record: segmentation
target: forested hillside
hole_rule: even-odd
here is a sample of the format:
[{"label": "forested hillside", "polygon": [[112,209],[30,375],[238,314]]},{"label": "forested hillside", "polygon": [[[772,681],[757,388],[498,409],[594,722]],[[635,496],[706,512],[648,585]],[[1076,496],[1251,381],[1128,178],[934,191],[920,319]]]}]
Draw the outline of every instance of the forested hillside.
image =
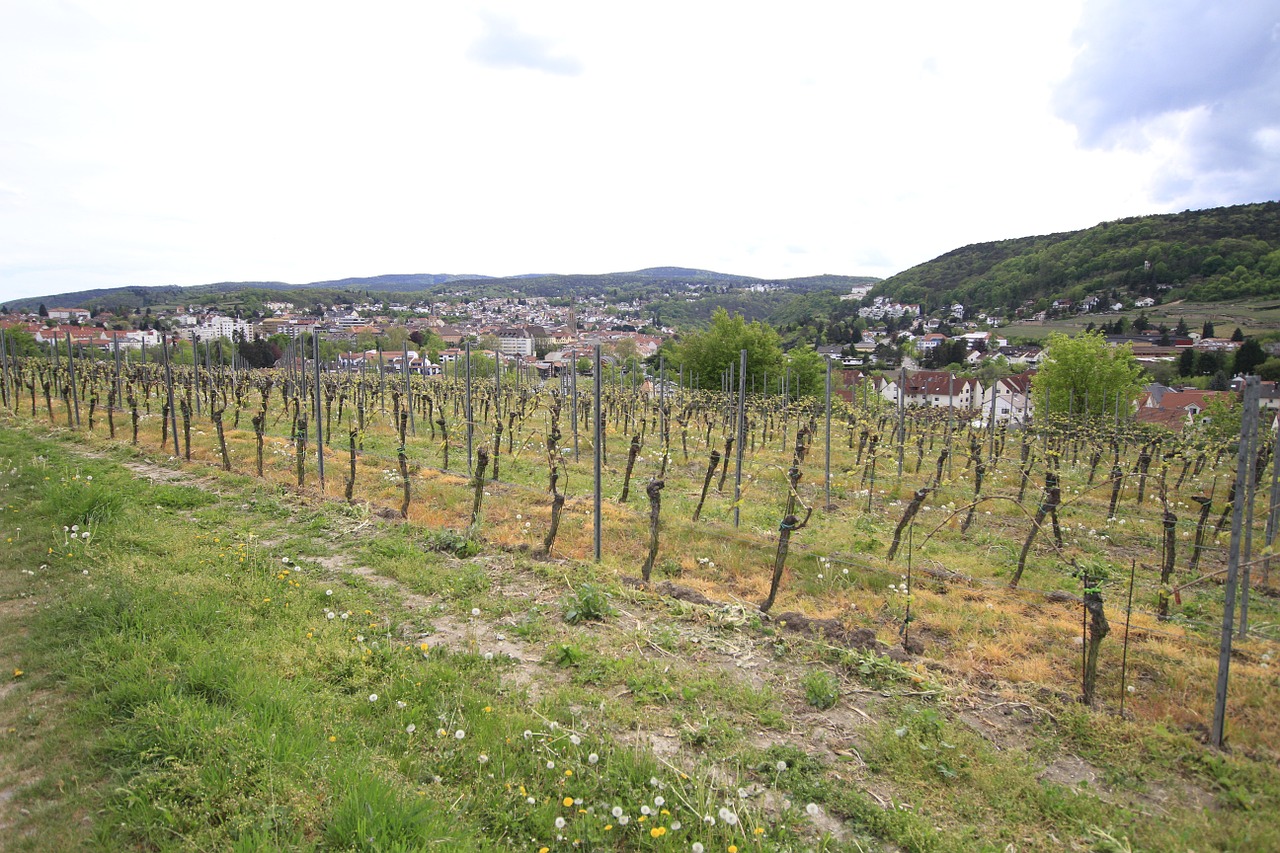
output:
[{"label": "forested hillside", "polygon": [[963,247],[886,279],[873,292],[930,309],[959,301],[971,309],[1002,311],[1063,298],[1078,302],[1092,294],[1211,301],[1280,293],[1280,201],[1178,213],[1129,218],[1103,223],[1081,231],[1012,239]]}]

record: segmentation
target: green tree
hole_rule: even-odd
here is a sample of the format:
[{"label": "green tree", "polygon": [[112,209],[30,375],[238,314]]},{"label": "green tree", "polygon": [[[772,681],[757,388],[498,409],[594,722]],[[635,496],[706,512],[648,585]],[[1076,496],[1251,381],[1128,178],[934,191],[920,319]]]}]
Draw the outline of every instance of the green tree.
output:
[{"label": "green tree", "polygon": [[1202,327],[1201,337],[1206,339],[1215,337],[1215,332],[1214,325],[1211,320],[1206,320]]},{"label": "green tree", "polygon": [[1240,327],[1236,327],[1231,336],[1230,340],[1234,342],[1242,342],[1246,339]]},{"label": "green tree", "polygon": [[687,374],[698,387],[706,389],[720,389],[720,376],[732,363],[737,370],[741,350],[747,350],[747,388],[755,380],[762,386],[765,372],[776,378],[782,374],[783,356],[780,337],[774,329],[757,321],[748,324],[741,314],[732,316],[723,308],[717,308],[712,316],[710,325],[706,330],[690,334],[675,347],[675,361],[676,368],[683,366]]},{"label": "green tree", "polygon": [[[825,394],[826,359],[811,346],[799,346],[787,351],[784,364],[791,369],[791,383],[789,388],[794,389],[794,393],[803,396],[819,396]],[[750,374],[747,381],[750,388]]]},{"label": "green tree", "polygon": [[1255,339],[1250,338],[1244,341],[1236,352],[1234,360],[1234,373],[1247,375],[1255,372],[1258,367],[1267,360],[1266,353]]},{"label": "green tree", "polygon": [[1055,414],[1066,414],[1070,408],[1073,417],[1099,420],[1115,414],[1118,396],[1122,407],[1127,408],[1140,391],[1142,371],[1129,345],[1111,347],[1100,333],[1087,333],[1071,337],[1056,333],[1049,337],[1043,360],[1032,386],[1037,416],[1044,417]]},{"label": "green tree", "polygon": [[1195,430],[1212,445],[1229,445],[1239,438],[1241,430],[1243,408],[1239,397],[1234,394],[1223,394],[1208,401],[1195,422]]},{"label": "green tree", "polygon": [[1257,373],[1262,380],[1271,382],[1280,381],[1280,357],[1271,357],[1257,367]]},{"label": "green tree", "polygon": [[1196,356],[1195,350],[1190,347],[1182,348],[1178,361],[1178,375],[1185,377],[1190,377],[1195,375]]}]

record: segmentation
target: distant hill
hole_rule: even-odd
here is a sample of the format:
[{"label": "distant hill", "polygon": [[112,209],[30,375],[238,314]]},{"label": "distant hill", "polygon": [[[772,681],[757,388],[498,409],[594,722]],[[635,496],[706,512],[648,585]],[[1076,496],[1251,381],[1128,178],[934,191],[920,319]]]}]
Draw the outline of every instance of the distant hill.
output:
[{"label": "distant hill", "polygon": [[[735,289],[772,285],[795,294],[831,289],[846,293],[852,286],[873,284],[880,279],[868,277],[828,275],[790,279],[765,279],[680,267],[657,267],[635,271],[599,274],[526,274],[499,278],[472,274],[394,274],[293,284],[278,282],[225,282],[187,287],[168,286],[98,289],[13,300],[8,305],[19,310],[33,310],[42,303],[49,307],[117,308],[129,310],[180,304],[224,304],[279,299],[304,304],[409,299],[465,293],[476,296],[527,296],[570,299],[590,295],[604,295],[614,298],[651,300],[672,293],[683,296],[693,284],[698,292],[726,293]],[[700,313],[681,310],[675,313]]]},{"label": "distant hill", "polygon": [[932,309],[959,301],[972,309],[995,310],[1012,309],[1030,302],[1041,306],[1056,299],[1082,300],[1092,294],[1211,301],[1280,294],[1280,201],[1160,215],[1135,217],[1106,222],[1085,230],[967,245],[886,279],[871,293]]}]

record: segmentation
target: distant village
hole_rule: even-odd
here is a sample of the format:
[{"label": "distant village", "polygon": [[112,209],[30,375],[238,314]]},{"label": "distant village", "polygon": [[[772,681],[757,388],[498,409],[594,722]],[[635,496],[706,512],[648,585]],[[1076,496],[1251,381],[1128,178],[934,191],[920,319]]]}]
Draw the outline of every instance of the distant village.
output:
[{"label": "distant village", "polygon": [[[250,366],[269,366],[283,358],[289,342],[316,333],[325,344],[329,370],[379,369],[428,376],[444,374],[469,351],[530,375],[549,379],[571,369],[600,345],[605,361],[631,366],[652,358],[674,329],[645,325],[641,303],[608,304],[603,298],[583,299],[568,305],[544,298],[472,298],[459,292],[456,299],[412,304],[377,302],[339,306],[301,306],[289,301],[264,302],[250,317],[192,304],[152,315],[150,309],[125,315],[56,306],[25,314],[0,314],[0,327],[28,332],[40,347],[71,345],[80,349],[138,354],[161,347],[162,339],[171,345],[222,343],[238,355],[251,341],[262,349],[270,341],[270,361]],[[1030,385],[1043,353],[1037,344],[1012,344],[1000,331],[1001,319],[981,313],[972,315],[958,302],[926,317],[919,306],[868,295],[870,288],[861,286],[842,298],[862,300],[858,314],[868,325],[857,343],[820,345],[815,349],[834,365],[835,392],[850,401],[873,394],[892,403],[954,410],[980,422],[1023,424],[1035,414]],[[1115,345],[1128,344],[1139,362],[1149,365],[1179,360],[1187,352],[1231,353],[1241,344],[1236,340],[1145,328],[1106,336]],[[1178,429],[1191,422],[1215,396],[1234,393],[1231,389],[1205,390],[1152,384],[1135,404],[1138,419]],[[1035,317],[1122,309],[1123,305],[1100,304],[1097,296],[1076,305],[1061,299]],[[1263,383],[1263,406],[1280,409],[1280,392],[1273,383]],[[998,360],[1001,371],[983,371],[984,363]],[[941,368],[959,364],[961,373]]]}]

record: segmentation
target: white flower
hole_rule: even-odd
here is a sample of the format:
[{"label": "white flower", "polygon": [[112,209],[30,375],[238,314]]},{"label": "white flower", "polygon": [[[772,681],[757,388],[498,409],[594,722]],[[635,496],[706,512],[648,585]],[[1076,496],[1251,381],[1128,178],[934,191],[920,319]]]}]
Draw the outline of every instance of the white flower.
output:
[{"label": "white flower", "polygon": [[588,755],[588,762],[590,765],[594,765],[598,763],[598,756],[595,752]]},{"label": "white flower", "polygon": [[489,757],[485,754],[480,754],[478,757],[478,762],[483,765],[489,761]]},{"label": "white flower", "polygon": [[326,596],[332,596],[333,594],[333,590],[331,589],[327,589],[325,593]]},{"label": "white flower", "polygon": [[454,735],[455,739],[460,740],[465,738],[465,730],[457,730]]},{"label": "white flower", "polygon": [[558,829],[563,829],[566,823],[565,819],[561,816],[558,816],[555,820],[555,827]]},{"label": "white flower", "polygon": [[555,769],[555,762],[550,760],[546,762],[546,767],[549,771]]},{"label": "white flower", "polygon": [[486,652],[484,655],[484,659],[487,661],[491,661],[493,658],[493,653],[491,652]]},{"label": "white flower", "polygon": [[528,804],[532,805],[536,804],[536,798],[530,796],[525,800]]},{"label": "white flower", "polygon": [[371,703],[377,701],[378,697],[379,696],[375,693],[369,695],[369,700]]},{"label": "white flower", "polygon": [[780,760],[775,765],[777,771],[780,772],[787,770],[787,762]]},{"label": "white flower", "polygon": [[818,816],[820,809],[816,804],[811,802],[806,805],[805,809],[808,815],[813,816]]},{"label": "white flower", "polygon": [[524,730],[523,735],[524,739],[528,740],[533,736],[531,730]]},{"label": "white flower", "polygon": [[693,842],[691,849],[692,853],[705,853],[704,845],[700,842]]},{"label": "white flower", "polygon": [[581,739],[578,735],[574,734],[570,736],[570,742],[574,745],[578,745],[581,743]]},{"label": "white flower", "polygon": [[654,802],[655,805],[660,808],[665,804],[665,799],[661,796],[657,796],[659,797],[655,797]]},{"label": "white flower", "polygon": [[648,805],[642,805],[640,809],[641,813],[646,816],[651,814],[652,812]]},{"label": "white flower", "polygon": [[614,818],[618,818],[622,816],[624,810],[619,806],[615,806],[611,809],[611,813]]},{"label": "white flower", "polygon": [[334,619],[336,614],[332,611],[326,611],[326,618],[330,620]]},{"label": "white flower", "polygon": [[402,700],[397,700],[396,705],[397,709],[404,709],[408,705]]},{"label": "white flower", "polygon": [[473,617],[479,616],[481,612],[479,608],[472,608],[471,613]]},{"label": "white flower", "polygon": [[416,730],[416,724],[409,724],[406,728],[406,732],[409,734],[413,734]]}]

